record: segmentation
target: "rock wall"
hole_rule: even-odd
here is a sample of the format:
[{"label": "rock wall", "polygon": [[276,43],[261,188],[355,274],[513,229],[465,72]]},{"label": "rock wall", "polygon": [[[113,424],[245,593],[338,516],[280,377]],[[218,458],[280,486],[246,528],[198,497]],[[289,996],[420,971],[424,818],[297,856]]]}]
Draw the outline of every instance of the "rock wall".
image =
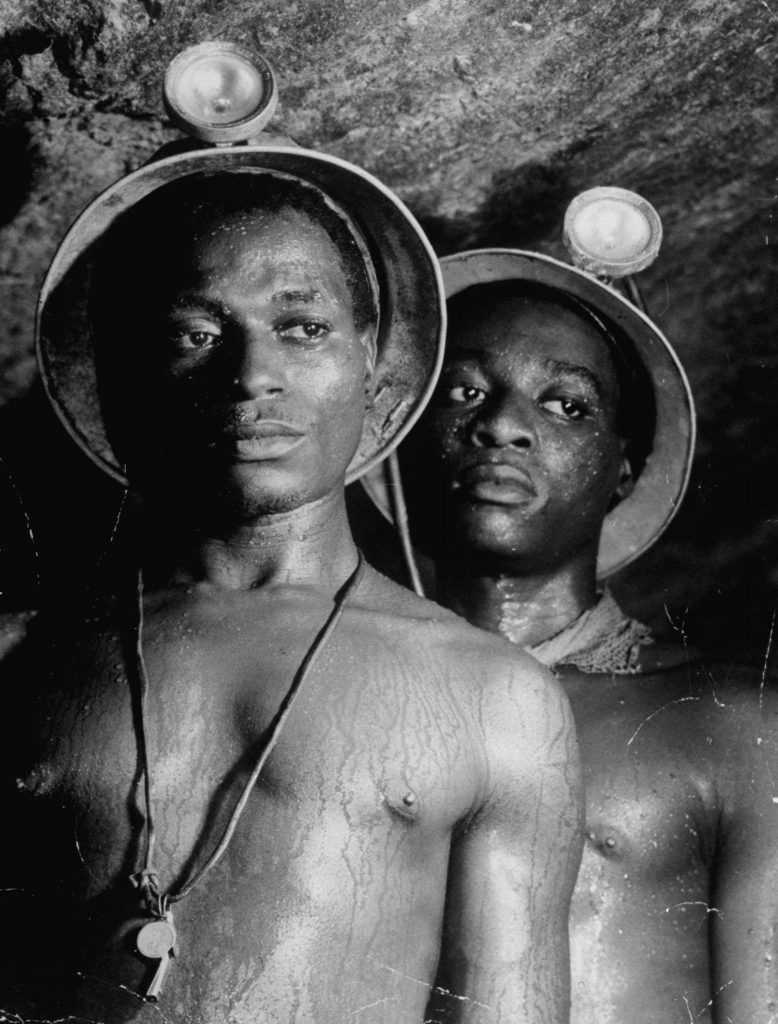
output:
[{"label": "rock wall", "polygon": [[[666,231],[662,255],[640,279],[651,313],[676,345],[690,373],[700,412],[700,446],[688,501],[663,541],[618,583],[632,609],[720,654],[764,659],[776,605],[778,530],[773,481],[777,450],[776,264],[778,3],[768,0],[661,0],[426,0],[230,0],[5,0],[0,3],[0,87],[5,101],[0,133],[5,170],[0,206],[0,400],[5,401],[2,484],[9,521],[5,541],[6,591],[29,575],[26,530],[30,519],[43,555],[73,571],[94,542],[93,516],[116,499],[60,438],[34,387],[33,323],[36,294],[45,267],[73,216],[98,192],[174,136],[161,108],[160,85],[166,64],[181,47],[208,38],[227,38],[259,47],[276,69],[282,97],[274,124],[300,143],[354,160],[387,181],[417,214],[441,254],[476,245],[515,245],[564,256],[559,239],[563,208],[578,191],[600,183],[637,189],[659,209]],[[67,541],[56,533],[69,508]]]}]

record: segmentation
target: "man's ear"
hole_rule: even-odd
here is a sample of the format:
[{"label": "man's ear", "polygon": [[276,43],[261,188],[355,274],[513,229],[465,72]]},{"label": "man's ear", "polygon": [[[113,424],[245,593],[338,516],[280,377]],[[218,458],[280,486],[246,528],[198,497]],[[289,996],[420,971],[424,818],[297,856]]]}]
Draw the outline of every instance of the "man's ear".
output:
[{"label": "man's ear", "polygon": [[622,441],[622,452],[617,485],[613,494],[612,507],[625,499],[633,492],[635,485],[635,479],[630,460],[626,452],[627,441]]}]

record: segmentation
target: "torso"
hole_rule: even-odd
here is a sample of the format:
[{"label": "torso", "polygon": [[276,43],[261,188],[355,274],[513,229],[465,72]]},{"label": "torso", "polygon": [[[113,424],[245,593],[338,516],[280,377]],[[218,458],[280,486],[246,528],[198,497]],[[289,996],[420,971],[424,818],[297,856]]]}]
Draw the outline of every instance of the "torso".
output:
[{"label": "torso", "polygon": [[726,740],[733,710],[727,700],[721,700],[713,676],[699,663],[676,658],[668,667],[647,666],[641,675],[597,676],[566,668],[559,673],[574,710],[584,772],[587,810],[584,855],[571,907],[572,1024],[694,1024],[712,1020],[709,915],[717,912],[711,899],[713,869],[721,810],[729,789]]},{"label": "torso", "polygon": [[[59,648],[52,671],[6,739],[3,786],[6,832],[0,976],[3,1009],[21,1015],[74,1015],[110,1023],[164,1019],[170,1022],[317,1022],[355,1019],[368,1024],[421,1018],[437,963],[451,832],[477,808],[485,781],[483,738],[477,726],[481,668],[477,647],[457,639],[465,624],[370,575],[307,681],[222,859],[174,909],[179,942],[157,1009],[139,999],[157,966],[133,952],[141,905],[127,877],[141,868],[144,810],[139,752],[139,714],[114,606],[106,605],[80,643]],[[324,596],[287,588],[223,595],[197,587],[154,595],[147,600],[144,645],[149,681],[146,711],[157,844],[154,862],[166,889],[199,867],[215,845],[265,738],[265,731],[310,643],[331,607]],[[393,588],[389,600],[375,600],[383,585]]]}]

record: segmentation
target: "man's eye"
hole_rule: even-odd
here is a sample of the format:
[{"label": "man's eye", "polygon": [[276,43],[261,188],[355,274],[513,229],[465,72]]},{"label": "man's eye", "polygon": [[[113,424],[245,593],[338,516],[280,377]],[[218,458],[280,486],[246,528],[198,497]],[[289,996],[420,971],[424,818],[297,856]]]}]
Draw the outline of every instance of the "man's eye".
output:
[{"label": "man's eye", "polygon": [[212,331],[201,329],[196,330],[178,330],[173,333],[172,338],[173,345],[178,349],[182,351],[188,351],[208,349],[218,344],[221,336],[217,333]]},{"label": "man's eye", "polygon": [[454,403],[471,403],[481,401],[486,393],[481,389],[472,385],[458,385],[449,389],[446,393],[447,400]]},{"label": "man's eye", "polygon": [[579,420],[585,418],[588,412],[587,408],[582,402],[568,398],[557,398],[553,399],[547,399],[541,402],[542,407],[556,415],[569,420]]},{"label": "man's eye", "polygon": [[330,325],[322,321],[310,320],[306,320],[308,319],[279,325],[276,329],[281,336],[287,340],[300,341],[304,341],[315,340],[322,337],[331,331]]}]

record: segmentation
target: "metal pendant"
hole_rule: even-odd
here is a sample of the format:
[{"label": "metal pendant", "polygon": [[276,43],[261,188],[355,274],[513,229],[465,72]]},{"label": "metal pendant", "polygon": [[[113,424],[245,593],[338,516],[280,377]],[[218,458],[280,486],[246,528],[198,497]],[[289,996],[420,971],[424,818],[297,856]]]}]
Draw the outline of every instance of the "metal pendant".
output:
[{"label": "metal pendant", "polygon": [[171,958],[176,955],[176,933],[173,921],[172,912],[168,911],[163,919],[156,919],[146,922],[140,929],[136,937],[136,945],[139,953],[147,959],[159,961],[156,971],[145,993],[146,1000],[157,1003],[161,989]]}]

